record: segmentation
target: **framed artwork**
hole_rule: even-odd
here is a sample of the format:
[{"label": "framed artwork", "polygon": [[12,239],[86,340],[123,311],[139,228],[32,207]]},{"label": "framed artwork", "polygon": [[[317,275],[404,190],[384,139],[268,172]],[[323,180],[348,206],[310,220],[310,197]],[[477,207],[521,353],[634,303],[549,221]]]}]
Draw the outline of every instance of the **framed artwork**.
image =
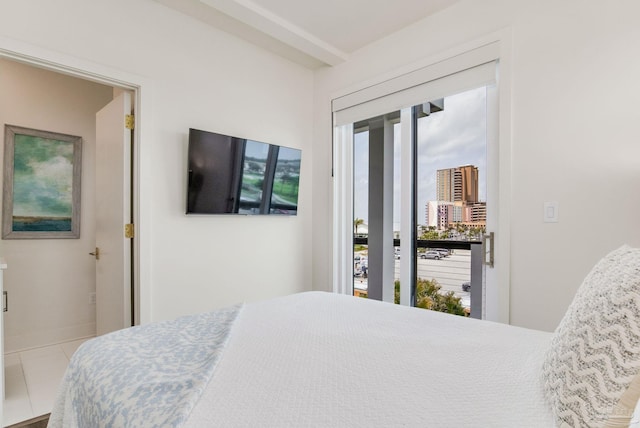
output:
[{"label": "framed artwork", "polygon": [[80,238],[80,214],[82,141],[81,137],[8,125],[5,125],[3,191],[2,239],[31,239]]}]

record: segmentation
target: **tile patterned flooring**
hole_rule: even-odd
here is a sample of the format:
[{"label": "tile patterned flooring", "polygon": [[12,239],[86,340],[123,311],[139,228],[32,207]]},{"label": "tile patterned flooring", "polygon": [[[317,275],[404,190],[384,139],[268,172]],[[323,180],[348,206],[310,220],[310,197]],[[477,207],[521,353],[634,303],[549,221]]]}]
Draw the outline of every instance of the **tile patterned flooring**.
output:
[{"label": "tile patterned flooring", "polygon": [[3,426],[7,426],[52,412],[51,411],[56,394],[61,380],[71,357],[75,351],[87,338],[20,352],[5,354],[5,392]]}]

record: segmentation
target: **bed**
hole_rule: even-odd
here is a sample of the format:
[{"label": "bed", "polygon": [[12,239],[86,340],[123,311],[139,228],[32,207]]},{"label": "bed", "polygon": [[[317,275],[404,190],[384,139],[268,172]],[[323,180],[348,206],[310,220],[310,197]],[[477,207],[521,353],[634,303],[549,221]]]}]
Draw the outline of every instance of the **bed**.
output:
[{"label": "bed", "polygon": [[[319,292],[302,293],[124,330],[85,342],[73,356],[50,419],[49,427],[258,427],[510,427],[629,426],[638,397],[636,376],[640,370],[640,330],[633,320],[640,319],[640,251],[625,246],[607,255],[586,278],[556,333],[543,332],[348,296]],[[611,354],[624,354],[617,366]],[[601,300],[614,301],[608,306]]]}]

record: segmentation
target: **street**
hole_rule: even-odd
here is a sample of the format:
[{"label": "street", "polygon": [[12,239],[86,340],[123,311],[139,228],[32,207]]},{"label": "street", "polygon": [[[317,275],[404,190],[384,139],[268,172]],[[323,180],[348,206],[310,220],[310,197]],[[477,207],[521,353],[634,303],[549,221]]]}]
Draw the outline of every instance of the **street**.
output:
[{"label": "street", "polygon": [[[449,291],[453,291],[457,297],[460,297],[464,306],[469,306],[470,293],[462,291],[461,284],[470,280],[470,250],[454,250],[454,253],[439,260],[431,259],[422,259],[418,256],[417,265],[418,277],[426,280],[435,279],[442,287],[441,292],[445,293]],[[354,277],[354,289],[367,290],[367,278]],[[400,266],[402,259],[395,259],[394,279],[398,280],[400,273]],[[355,253],[362,257],[364,253]]]}]

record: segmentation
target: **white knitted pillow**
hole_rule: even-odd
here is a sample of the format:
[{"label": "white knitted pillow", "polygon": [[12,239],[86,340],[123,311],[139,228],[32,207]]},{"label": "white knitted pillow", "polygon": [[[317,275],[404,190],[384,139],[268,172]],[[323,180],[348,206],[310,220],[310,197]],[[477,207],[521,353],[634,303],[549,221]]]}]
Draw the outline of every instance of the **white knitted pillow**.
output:
[{"label": "white knitted pillow", "polygon": [[545,392],[551,405],[559,427],[617,427],[628,426],[640,393],[640,249],[623,246],[609,254],[599,261],[585,279],[555,332],[543,365],[543,376]]}]

